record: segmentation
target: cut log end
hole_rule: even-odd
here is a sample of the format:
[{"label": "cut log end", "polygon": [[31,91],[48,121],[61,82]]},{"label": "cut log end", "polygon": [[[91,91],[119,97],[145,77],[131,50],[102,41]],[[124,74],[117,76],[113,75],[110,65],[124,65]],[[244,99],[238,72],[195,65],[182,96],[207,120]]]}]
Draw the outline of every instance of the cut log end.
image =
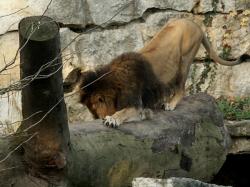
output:
[{"label": "cut log end", "polygon": [[26,39],[34,41],[46,41],[55,38],[56,35],[58,34],[59,30],[58,24],[51,18],[44,16],[33,16],[31,17],[27,17],[21,20],[20,24],[19,25],[19,30],[20,36],[21,34],[23,38]]}]

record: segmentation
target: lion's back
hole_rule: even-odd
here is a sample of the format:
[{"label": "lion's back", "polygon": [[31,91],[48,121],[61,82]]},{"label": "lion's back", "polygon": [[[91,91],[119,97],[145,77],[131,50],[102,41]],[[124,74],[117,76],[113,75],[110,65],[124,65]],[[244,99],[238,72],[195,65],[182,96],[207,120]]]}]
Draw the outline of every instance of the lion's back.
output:
[{"label": "lion's back", "polygon": [[147,107],[152,108],[155,104],[160,97],[161,99],[163,89],[163,85],[159,81],[156,76],[153,72],[151,65],[148,63],[147,59],[142,56],[142,55],[138,53],[131,52],[129,53],[125,53],[121,55],[114,59],[111,63],[111,71],[113,71],[111,78],[112,78],[112,82],[115,86],[119,88],[121,93],[118,99],[125,105],[143,105],[143,107]]}]

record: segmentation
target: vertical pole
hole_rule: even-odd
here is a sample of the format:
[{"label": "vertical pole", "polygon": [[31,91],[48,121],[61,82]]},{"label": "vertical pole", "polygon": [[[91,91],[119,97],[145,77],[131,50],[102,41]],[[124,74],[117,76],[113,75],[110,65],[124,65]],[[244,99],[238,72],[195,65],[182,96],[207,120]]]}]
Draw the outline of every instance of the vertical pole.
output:
[{"label": "vertical pole", "polygon": [[23,18],[19,24],[20,60],[20,74],[23,85],[22,94],[22,111],[23,119],[31,117],[29,120],[23,121],[19,130],[27,132],[31,136],[33,136],[28,142],[23,145],[24,151],[24,159],[28,166],[29,171],[31,171],[36,175],[50,178],[50,175],[56,176],[60,173],[64,173],[67,165],[67,157],[69,150],[69,144],[70,140],[69,133],[66,108],[63,97],[62,76],[62,64],[60,54],[60,38],[58,24],[48,17],[34,16]]}]

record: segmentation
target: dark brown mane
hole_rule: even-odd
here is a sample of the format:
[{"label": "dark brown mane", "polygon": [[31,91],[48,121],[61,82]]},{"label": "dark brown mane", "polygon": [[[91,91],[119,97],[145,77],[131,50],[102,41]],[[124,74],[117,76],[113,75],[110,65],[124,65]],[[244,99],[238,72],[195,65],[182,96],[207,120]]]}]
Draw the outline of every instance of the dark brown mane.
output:
[{"label": "dark brown mane", "polygon": [[98,68],[94,71],[90,71],[83,73],[84,80],[81,86],[85,97],[94,93],[98,93],[100,92],[105,94],[105,90],[114,91],[117,98],[117,108],[119,109],[130,106],[154,108],[158,107],[158,103],[162,103],[161,99],[166,91],[166,89],[160,81],[158,80],[153,72],[151,65],[148,63],[147,59],[137,53],[132,52],[128,53],[125,53],[119,56],[112,60],[110,64],[105,65]]}]

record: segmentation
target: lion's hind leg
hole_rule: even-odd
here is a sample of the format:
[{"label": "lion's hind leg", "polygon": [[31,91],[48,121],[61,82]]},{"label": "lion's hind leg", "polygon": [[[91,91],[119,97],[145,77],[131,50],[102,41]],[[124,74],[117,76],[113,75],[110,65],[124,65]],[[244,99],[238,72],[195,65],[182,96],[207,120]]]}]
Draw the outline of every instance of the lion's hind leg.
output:
[{"label": "lion's hind leg", "polygon": [[175,109],[177,105],[185,95],[185,85],[190,67],[192,60],[191,60],[188,58],[182,57],[182,61],[178,75],[176,78],[176,82],[174,86],[173,96],[170,98],[167,97],[164,102],[163,107],[164,111],[165,110],[171,111]]},{"label": "lion's hind leg", "polygon": [[185,84],[187,79],[191,64],[193,62],[195,54],[196,54],[200,46],[201,38],[199,42],[196,43],[199,45],[194,45],[192,49],[190,49],[190,51],[187,56],[182,56],[181,59],[180,69],[178,75],[176,79],[176,84],[174,87],[174,94],[167,103],[166,100],[163,106],[164,110],[173,110],[175,109],[177,105],[185,95]]},{"label": "lion's hind leg", "polygon": [[177,105],[183,97],[184,97],[185,93],[184,89],[180,88],[179,88],[177,89],[176,89],[173,97],[168,101],[163,104],[163,109],[167,111],[171,111],[175,109]]},{"label": "lion's hind leg", "polygon": [[153,112],[149,109],[138,109],[134,107],[129,107],[131,108],[125,108],[121,110],[116,112],[116,113],[111,116],[106,116],[103,121],[103,124],[109,127],[117,128],[117,127],[123,123],[127,122],[131,122],[140,121],[147,119],[151,119],[153,115]]}]

